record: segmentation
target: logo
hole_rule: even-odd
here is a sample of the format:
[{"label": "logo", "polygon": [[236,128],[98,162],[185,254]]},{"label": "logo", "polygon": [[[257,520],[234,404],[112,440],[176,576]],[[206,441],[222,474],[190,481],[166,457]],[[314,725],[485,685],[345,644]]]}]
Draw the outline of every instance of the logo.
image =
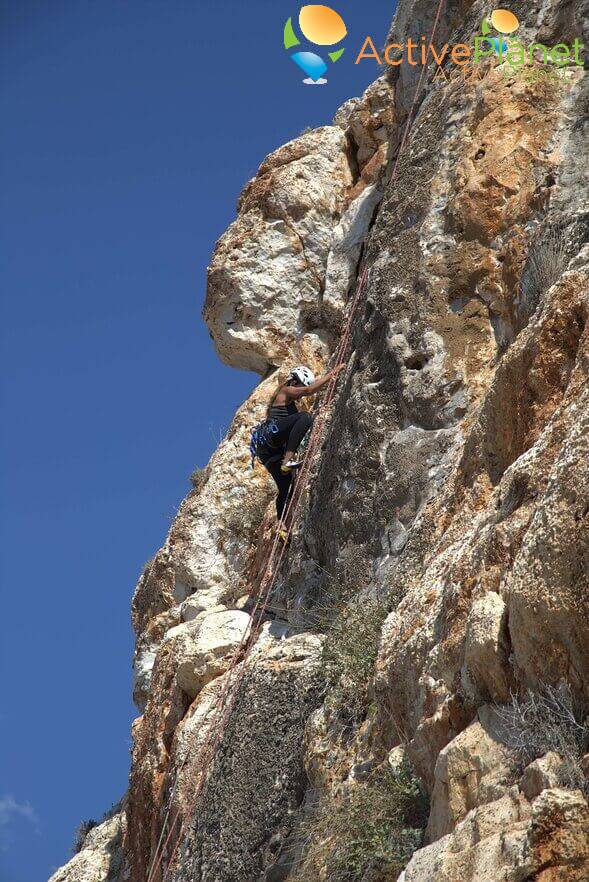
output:
[{"label": "logo", "polygon": [[[506,40],[505,35],[510,36],[518,30],[520,23],[516,15],[507,9],[496,9],[488,17],[483,19],[481,27],[481,35],[475,37],[473,63],[478,63],[493,55],[497,56],[500,64],[506,63],[506,72],[519,70],[527,65],[533,66],[538,63],[553,66],[558,69],[572,65],[582,66],[583,62],[580,57],[580,53],[584,46],[577,37],[571,45],[560,43],[550,47],[540,43],[525,44],[517,39]],[[492,27],[501,36],[491,36]]]},{"label": "logo", "polygon": [[487,38],[493,44],[496,54],[501,57],[507,50],[509,44],[504,40],[503,36],[488,38],[492,27],[501,35],[511,34],[519,28],[519,21],[513,12],[503,9],[498,9],[493,11],[490,17],[482,20],[481,31],[483,38]]},{"label": "logo", "polygon": [[[526,44],[520,40],[510,38],[521,26],[516,15],[507,9],[496,9],[483,19],[481,29],[482,33],[474,37],[474,46],[463,43],[434,46],[425,35],[418,39],[409,39],[404,43],[388,43],[380,54],[371,37],[367,36],[354,64],[366,59],[373,59],[380,65],[399,66],[404,63],[414,67],[419,65],[428,67],[432,59],[436,66],[434,79],[448,79],[455,70],[461,71],[462,75],[484,73],[484,62],[496,58],[505,77],[525,69],[543,73],[547,70],[552,73],[570,66],[583,66],[582,51],[585,47],[577,37],[571,44],[559,43],[553,46],[537,43]],[[499,35],[493,36],[492,29]],[[504,38],[510,36],[509,41]]]},{"label": "logo", "polygon": [[[333,9],[324,5],[306,5],[300,8],[298,24],[300,32],[307,41],[315,46],[335,47],[347,36],[347,28],[341,16]],[[299,50],[290,55],[291,60],[307,75],[303,82],[309,85],[321,85],[328,82],[324,75],[328,69],[328,64],[322,56],[314,52],[305,50]],[[301,45],[301,40],[297,36],[290,16],[284,26],[283,42],[285,50],[289,51],[293,48]],[[332,63],[338,62],[345,50],[343,46],[327,52],[327,59]]]}]

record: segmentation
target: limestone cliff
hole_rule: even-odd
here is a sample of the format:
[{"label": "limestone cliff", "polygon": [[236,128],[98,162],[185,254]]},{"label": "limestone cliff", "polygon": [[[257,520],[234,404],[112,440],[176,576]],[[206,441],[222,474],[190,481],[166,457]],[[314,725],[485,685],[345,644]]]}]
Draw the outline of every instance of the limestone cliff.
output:
[{"label": "limestone cliff", "polygon": [[[494,59],[483,65],[476,78],[428,73],[402,153],[398,149],[418,82],[415,68],[404,65],[386,70],[364,94],[339,108],[332,124],[302,135],[266,158],[239,198],[237,218],[217,244],[209,269],[204,316],[223,362],[259,372],[261,380],[179,510],[165,543],[140,578],[133,600],[137,718],[128,793],[123,811],[90,833],[82,851],[52,879],[67,882],[154,879],[213,882],[293,879],[493,882],[589,879],[589,726],[589,204],[588,191],[589,81],[582,67],[509,72]],[[361,269],[368,277],[354,325],[350,356],[292,541],[249,665],[228,670],[253,612],[257,579],[273,528],[272,483],[261,468],[249,472],[248,428],[261,418],[268,395],[287,366],[304,361],[320,372],[330,361]],[[589,43],[589,3],[558,0],[511,4],[526,42]],[[492,6],[446,0],[435,42],[470,43]],[[437,4],[401,0],[390,33],[397,43],[431,32]],[[239,686],[201,793],[196,786],[218,703],[237,675]]]}]

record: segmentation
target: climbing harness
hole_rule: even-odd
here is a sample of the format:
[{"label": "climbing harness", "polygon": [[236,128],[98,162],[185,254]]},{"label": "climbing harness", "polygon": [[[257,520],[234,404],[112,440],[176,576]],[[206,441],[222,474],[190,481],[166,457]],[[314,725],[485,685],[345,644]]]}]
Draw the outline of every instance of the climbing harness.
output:
[{"label": "climbing harness", "polygon": [[260,454],[263,448],[270,449],[277,449],[272,437],[280,431],[278,423],[275,419],[268,419],[259,423],[251,429],[249,449],[251,458],[251,467],[253,470],[256,457],[260,458]]},{"label": "climbing harness", "polygon": [[[184,836],[206,782],[208,767],[213,761],[226,725],[236,703],[240,686],[245,676],[251,651],[262,628],[264,617],[280,567],[287,551],[305,489],[323,437],[325,424],[338,382],[338,377],[335,373],[327,385],[313,425],[302,465],[295,479],[293,489],[282,517],[278,524],[269,552],[262,569],[249,622],[233,655],[203,742],[197,756],[199,773],[189,806],[185,808],[177,834],[163,873],[162,882],[167,880],[180,844]],[[164,854],[173,837],[180,816],[177,810],[171,820],[171,798],[175,795],[179,776],[187,760],[187,754],[176,775],[158,843],[151,863],[146,882],[153,882],[162,863]],[[343,365],[347,358],[354,318],[364,289],[368,271],[365,266],[360,276],[355,293],[349,305],[347,317],[335,355],[334,368]],[[411,127],[413,114],[428,66],[424,64],[420,75],[397,154],[391,173],[390,182],[395,179],[399,162]],[[429,43],[430,48],[435,36],[444,2],[439,0]],[[264,424],[260,424],[251,431],[250,451],[253,463],[257,454],[258,434],[254,445],[254,433]],[[168,832],[164,839],[166,825],[170,820]]]}]

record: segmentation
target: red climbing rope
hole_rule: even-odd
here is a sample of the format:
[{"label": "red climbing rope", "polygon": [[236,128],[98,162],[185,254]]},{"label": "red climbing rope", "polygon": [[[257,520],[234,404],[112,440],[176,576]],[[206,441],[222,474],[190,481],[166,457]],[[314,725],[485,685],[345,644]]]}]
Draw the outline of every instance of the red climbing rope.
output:
[{"label": "red climbing rope", "polygon": [[[286,552],[289,540],[293,532],[296,518],[318,449],[324,434],[323,429],[338,383],[338,375],[334,374],[328,383],[324,397],[313,424],[307,449],[286,508],[276,530],[268,556],[262,569],[255,601],[248,625],[233,655],[208,728],[208,732],[199,754],[199,776],[189,807],[185,811],[161,881],[166,882],[179,846],[205,784],[209,764],[213,759],[238,697],[239,687],[245,676],[251,651],[259,635],[272,590]],[[163,857],[175,831],[179,816],[178,809],[174,814],[165,838],[165,828],[170,816],[170,805],[175,794],[179,776],[188,758],[188,753],[177,772],[162,830],[146,881],[153,882],[163,861]],[[356,311],[362,295],[368,272],[365,266],[349,307],[346,320],[335,355],[334,369],[340,367],[346,360]],[[418,81],[390,177],[391,182],[396,176],[399,162],[411,128],[413,115],[428,67],[424,64]],[[444,0],[439,0],[428,48],[428,54],[439,23]]]},{"label": "red climbing rope", "polygon": [[[263,568],[249,625],[232,657],[221,692],[217,699],[213,716],[208,726],[208,732],[199,757],[200,774],[191,802],[190,809],[184,816],[163,876],[163,882],[167,879],[188,820],[191,816],[206,780],[206,773],[209,762],[214,756],[238,696],[239,688],[247,670],[247,660],[259,634],[275,580],[285,554],[315,455],[323,434],[323,428],[327,410],[333,399],[337,382],[337,376],[333,376],[328,384],[325,399],[315,418],[303,463],[284,513],[275,532],[269,555]],[[344,363],[354,316],[363,291],[367,273],[366,268],[362,274],[349,310],[347,319],[336,354],[335,367]],[[165,839],[161,835],[146,882],[152,882],[162,862],[163,856],[173,834],[179,815],[176,811]],[[186,761],[187,756],[178,771],[172,793],[175,793],[178,777]],[[241,665],[238,670],[238,664],[243,650]],[[237,679],[231,680],[237,669]],[[225,706],[225,701],[230,691],[229,701]],[[214,732],[214,739],[209,738]]]},{"label": "red climbing rope", "polygon": [[[190,808],[184,816],[163,876],[163,882],[166,881],[188,821],[192,814],[205,783],[208,764],[214,756],[238,696],[239,687],[246,673],[248,657],[259,634],[274,583],[284,557],[315,456],[316,451],[323,435],[323,427],[329,406],[333,400],[337,383],[337,374],[328,383],[325,399],[315,418],[303,463],[284,513],[275,533],[269,555],[263,568],[249,624],[232,658],[221,693],[217,699],[214,714],[208,728],[208,735],[201,749],[199,779],[192,798]],[[335,357],[335,368],[344,363],[350,338],[355,313],[362,294],[367,276],[366,267],[361,276],[353,299],[350,305],[346,322]],[[179,814],[176,810],[165,841],[160,838],[148,877],[147,882],[152,882],[162,861],[163,855],[172,836]],[[244,649],[236,681],[232,678]],[[224,702],[231,689],[231,694],[225,707]],[[223,712],[216,727],[221,710]],[[186,763],[185,759],[178,774]],[[214,732],[214,739],[209,737]]]}]

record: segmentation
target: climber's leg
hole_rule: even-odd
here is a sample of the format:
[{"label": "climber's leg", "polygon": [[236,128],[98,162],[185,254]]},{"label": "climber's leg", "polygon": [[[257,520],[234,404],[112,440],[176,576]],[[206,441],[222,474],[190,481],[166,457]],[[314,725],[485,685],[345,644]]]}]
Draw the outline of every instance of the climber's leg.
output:
[{"label": "climber's leg", "polygon": [[276,506],[278,519],[281,519],[288,500],[292,482],[292,474],[284,474],[281,470],[281,461],[277,461],[265,464],[266,467],[272,476],[278,489],[278,493],[276,499]]},{"label": "climber's leg", "polygon": [[309,413],[305,412],[297,414],[290,430],[287,442],[287,448],[283,458],[282,467],[282,472],[290,471],[300,466],[300,462],[296,460],[296,452],[300,444],[312,425],[313,419]]}]

